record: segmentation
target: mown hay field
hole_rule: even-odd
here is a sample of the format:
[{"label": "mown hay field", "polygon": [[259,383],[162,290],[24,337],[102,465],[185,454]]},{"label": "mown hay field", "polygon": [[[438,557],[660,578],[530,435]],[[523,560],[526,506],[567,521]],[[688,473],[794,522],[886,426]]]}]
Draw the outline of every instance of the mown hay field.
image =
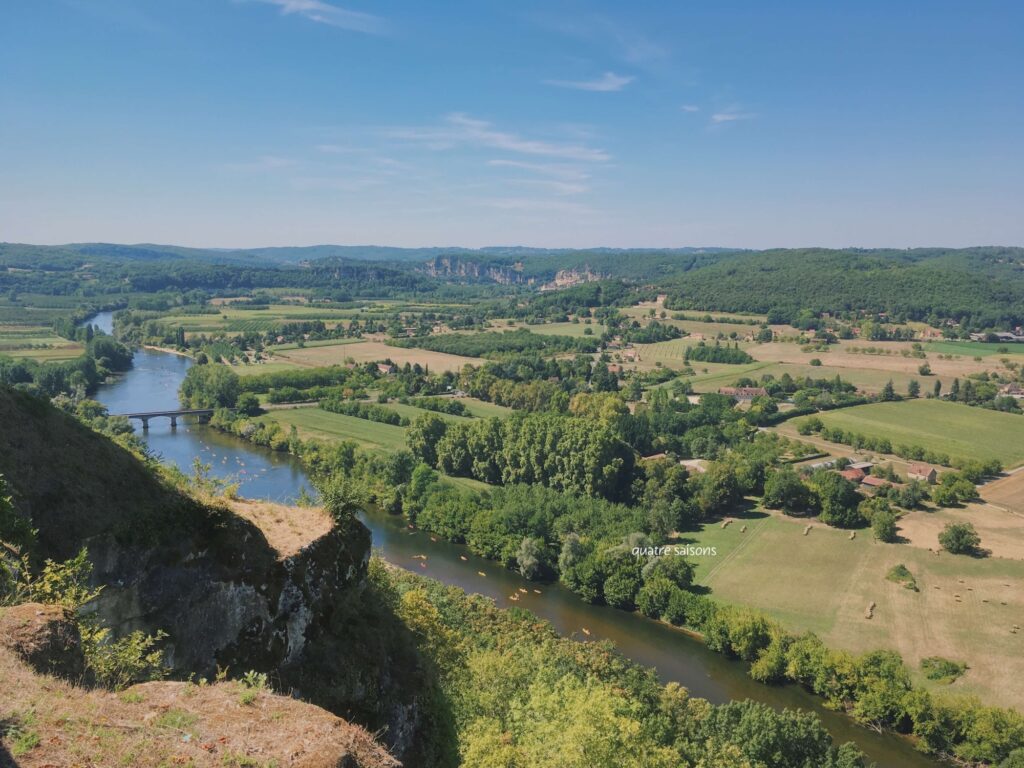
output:
[{"label": "mown hay field", "polygon": [[480,365],[484,362],[479,358],[468,357],[414,348],[393,347],[382,342],[372,341],[362,341],[355,343],[349,343],[291,349],[274,355],[275,361],[290,362],[297,366],[308,367],[318,367],[344,363],[350,359],[357,363],[372,362],[388,359],[399,365],[418,363],[433,372],[450,371],[459,372],[467,364]]},{"label": "mown hay field", "polygon": [[[1012,682],[1024,678],[1024,633],[1012,634],[1013,624],[1024,625],[1024,593],[1018,588],[1024,577],[1024,561],[1001,557],[977,558],[933,553],[923,546],[878,543],[863,529],[851,541],[848,531],[836,530],[815,522],[808,536],[803,534],[807,521],[775,515],[737,520],[723,529],[719,523],[708,523],[701,532],[683,535],[696,544],[718,547],[717,558],[696,558],[698,582],[710,587],[713,598],[753,607],[772,615],[793,631],[814,630],[832,647],[858,652],[881,648],[897,649],[915,671],[922,658],[937,655],[968,663],[967,674],[951,686],[937,686],[922,679],[921,683],[955,692],[973,693],[994,704],[1024,708],[1024,688]],[[915,576],[920,591],[915,592],[885,579],[890,568],[903,562]],[[865,618],[865,607],[871,602],[877,603],[871,620]]]}]

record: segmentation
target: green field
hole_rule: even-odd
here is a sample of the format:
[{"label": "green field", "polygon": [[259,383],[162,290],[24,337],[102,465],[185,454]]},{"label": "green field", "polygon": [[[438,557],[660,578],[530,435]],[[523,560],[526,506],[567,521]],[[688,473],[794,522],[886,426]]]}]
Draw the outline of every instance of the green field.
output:
[{"label": "green field", "polygon": [[293,363],[285,361],[273,361],[244,365],[246,364],[238,364],[230,367],[237,375],[244,377],[245,376],[267,373],[275,373],[294,369],[300,367]]},{"label": "green field", "polygon": [[411,421],[424,414],[429,413],[434,413],[438,416],[447,421],[465,423],[469,417],[461,416],[439,412],[417,407],[413,405],[399,403],[393,401],[382,405],[406,417]]},{"label": "green field", "polygon": [[305,341],[302,346],[296,343],[273,345],[266,347],[267,351],[273,353],[312,347],[337,346],[358,343],[363,339],[355,338],[343,338],[341,339],[328,339]]},{"label": "green field", "polygon": [[964,341],[940,341],[924,343],[923,347],[927,353],[960,355],[966,357],[983,357],[995,355],[1001,356],[1014,355],[1024,355],[1024,344],[1014,343],[991,343]]},{"label": "green field", "polygon": [[84,351],[84,347],[78,343],[56,335],[48,326],[30,325],[0,324],[0,355],[16,358],[25,358],[43,362],[69,360],[79,357]]},{"label": "green field", "polygon": [[294,424],[301,437],[321,439],[330,441],[353,440],[368,449],[390,451],[405,448],[405,428],[345,415],[332,413],[318,408],[309,407],[272,411],[263,419],[277,421],[286,431]]},{"label": "green field", "polygon": [[1008,469],[1024,463],[1024,417],[939,400],[916,399],[897,402],[875,403],[818,414],[827,426],[874,437],[887,438],[894,444],[918,445],[959,458],[983,460],[998,459]]},{"label": "green field", "polygon": [[606,331],[606,327],[602,324],[596,323],[587,324],[582,322],[578,323],[566,322],[560,323],[552,323],[532,325],[524,325],[527,329],[534,333],[544,335],[552,335],[576,337],[582,337],[587,336],[586,329],[591,329],[593,337],[599,337]]},{"label": "green field", "polygon": [[498,405],[470,397],[460,398],[460,399],[470,413],[475,417],[481,418],[496,417],[503,418],[513,413],[513,409],[504,406]]},{"label": "green field", "polygon": [[188,333],[206,333],[220,331],[231,333],[266,331],[290,321],[300,321],[323,320],[329,327],[362,314],[359,309],[339,309],[306,305],[271,305],[266,309],[243,309],[228,304],[218,307],[218,314],[203,314],[169,315],[160,321],[172,327],[182,327]]}]

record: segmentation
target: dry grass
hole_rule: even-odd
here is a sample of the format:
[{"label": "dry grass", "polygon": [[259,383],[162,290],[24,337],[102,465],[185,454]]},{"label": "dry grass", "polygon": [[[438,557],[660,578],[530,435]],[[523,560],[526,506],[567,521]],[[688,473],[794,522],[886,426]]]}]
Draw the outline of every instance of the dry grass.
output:
[{"label": "dry grass", "polygon": [[171,681],[138,685],[120,694],[84,690],[54,678],[35,674],[8,651],[0,648],[0,679],[4,691],[0,699],[0,722],[4,723],[3,746],[22,768],[45,768],[55,766],[126,766],[156,768],[170,765],[251,768],[335,768],[347,758],[363,768],[397,768],[398,764],[368,733],[317,707],[269,692],[244,689],[236,681],[203,686]]},{"label": "dry grass", "polygon": [[[853,340],[830,345],[827,352],[803,352],[798,344],[777,342],[749,347],[746,351],[759,361],[808,366],[810,359],[819,358],[823,365],[818,376],[833,376],[837,373],[846,379],[869,391],[878,391],[890,378],[900,390],[905,390],[906,384],[912,378],[919,379],[923,389],[930,389],[937,377],[942,383],[944,391],[948,391],[954,378],[964,379],[968,374],[984,372],[1007,372],[1001,362],[1002,356],[1024,363],[1024,355],[984,355],[978,363],[972,355],[961,354],[951,360],[941,359],[937,353],[928,351],[925,359],[903,356],[903,352],[911,352],[913,342],[876,342]],[[852,348],[872,347],[891,350],[891,354],[867,354],[852,352]],[[926,361],[935,376],[921,377],[918,373],[918,367]]]},{"label": "dry grass", "polygon": [[311,507],[287,506],[269,502],[248,500],[234,500],[229,503],[231,510],[239,516],[252,522],[262,531],[268,542],[282,559],[296,554],[307,545],[330,532],[332,525],[330,517],[321,508]]},{"label": "dry grass", "polygon": [[975,527],[981,539],[981,546],[994,557],[1018,560],[1024,560],[1024,516],[987,504],[969,504],[960,508],[944,508],[933,511],[917,510],[909,513],[900,519],[900,534],[913,546],[928,549],[939,549],[938,535],[947,523],[970,523]]},{"label": "dry grass", "polygon": [[[1024,516],[1024,469],[985,485],[982,489],[982,496],[987,502],[1018,514]],[[1021,524],[1024,525],[1024,517]]]},{"label": "dry grass", "polygon": [[[899,651],[912,669],[917,669],[922,658],[937,655],[966,662],[970,666],[965,676],[949,687],[920,679],[928,687],[978,694],[985,702],[1024,709],[1024,689],[1013,681],[1024,678],[1024,634],[1010,632],[1014,624],[1024,624],[1024,561],[1000,557],[976,558],[929,552],[926,547],[876,543],[868,533],[849,540],[848,533],[813,522],[810,536],[802,535],[807,521],[776,515],[752,522],[746,534],[734,525],[723,529],[713,523],[693,537],[699,544],[716,544],[720,563],[699,563],[699,581],[711,587],[713,597],[762,609],[794,631],[814,630],[831,646],[857,652],[886,647]],[[887,573],[897,563],[905,563],[917,580],[921,592],[914,592],[885,579]],[[993,542],[999,522],[993,517],[991,524],[974,517],[974,522]],[[876,602],[871,621],[865,620],[865,606]]]}]

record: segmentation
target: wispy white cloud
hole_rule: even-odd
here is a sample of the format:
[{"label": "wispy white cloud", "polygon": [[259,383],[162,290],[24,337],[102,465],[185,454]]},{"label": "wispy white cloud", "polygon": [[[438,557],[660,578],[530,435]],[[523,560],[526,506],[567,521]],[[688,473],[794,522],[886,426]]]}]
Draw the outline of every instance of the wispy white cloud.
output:
[{"label": "wispy white cloud", "polygon": [[628,20],[600,15],[574,14],[570,17],[558,14],[541,13],[531,16],[535,22],[548,29],[572,38],[601,46],[618,60],[640,68],[652,69],[662,65],[672,57],[668,48],[642,32],[629,28]]},{"label": "wispy white cloud", "polygon": [[324,176],[303,176],[290,179],[289,183],[296,191],[320,191],[351,192],[363,190],[384,184],[387,180],[377,176],[366,175],[362,176],[344,176],[340,177]]},{"label": "wispy white cloud", "polygon": [[687,104],[681,107],[682,111],[689,113],[695,113],[700,111],[700,107],[695,105]]},{"label": "wispy white cloud", "polygon": [[744,112],[734,109],[722,110],[711,115],[710,119],[713,124],[718,124],[751,119],[755,117],[755,113]]},{"label": "wispy white cloud", "polygon": [[544,80],[545,84],[557,87],[596,92],[615,92],[620,91],[633,81],[635,77],[618,75],[612,72],[605,72],[601,77],[593,80],[581,81],[557,80]]},{"label": "wispy white cloud", "polygon": [[290,167],[296,164],[293,159],[286,157],[274,155],[263,155],[250,162],[232,163],[224,164],[224,168],[236,171],[272,171]]},{"label": "wispy white cloud", "polygon": [[376,35],[387,34],[388,26],[385,20],[378,16],[342,8],[320,0],[244,0],[248,2],[258,2],[279,7],[282,15],[298,15],[311,21],[351,31]]},{"label": "wispy white cloud", "polygon": [[487,162],[487,165],[494,167],[505,167],[527,171],[541,175],[568,181],[584,181],[591,176],[580,167],[558,163],[540,163],[511,160],[494,159]]},{"label": "wispy white cloud", "polygon": [[363,154],[368,151],[358,147],[336,144],[319,144],[314,148],[319,152],[325,154],[338,155],[359,154]]},{"label": "wispy white cloud", "polygon": [[538,198],[533,197],[521,198],[513,198],[506,197],[502,198],[483,199],[478,202],[487,207],[505,211],[568,214],[590,214],[594,213],[593,209],[583,204],[569,201]]},{"label": "wispy white cloud", "polygon": [[397,139],[420,142],[433,149],[449,149],[459,146],[474,146],[500,150],[520,154],[548,157],[587,162],[604,162],[611,158],[605,150],[578,143],[564,143],[528,138],[515,133],[499,130],[489,122],[473,118],[462,113],[454,113],[446,117],[443,125],[435,127],[398,128],[390,131],[390,136]]},{"label": "wispy white cloud", "polygon": [[524,186],[530,186],[539,189],[546,189],[556,195],[568,196],[569,195],[582,195],[589,192],[590,188],[587,184],[571,181],[559,181],[555,179],[539,178],[524,178],[520,179],[515,179],[514,183]]}]

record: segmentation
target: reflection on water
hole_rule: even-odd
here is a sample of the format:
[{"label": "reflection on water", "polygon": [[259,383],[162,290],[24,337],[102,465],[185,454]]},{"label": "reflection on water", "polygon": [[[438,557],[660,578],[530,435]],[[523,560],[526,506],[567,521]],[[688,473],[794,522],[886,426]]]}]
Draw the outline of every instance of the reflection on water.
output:
[{"label": "reflection on water", "polygon": [[[494,599],[500,607],[522,607],[551,622],[560,633],[582,640],[611,640],[630,659],[655,669],[661,681],[681,683],[695,695],[718,703],[750,698],[778,707],[815,710],[838,743],[853,740],[882,768],[933,768],[937,764],[914,750],[906,741],[890,735],[880,735],[859,727],[846,717],[821,708],[818,700],[796,687],[770,687],[757,684],[747,676],[745,667],[707,649],[702,643],[671,627],[633,614],[588,604],[558,585],[538,585],[471,553],[467,549],[408,528],[402,518],[371,510],[360,516],[371,531],[375,548],[389,561],[410,570]],[[241,496],[291,502],[310,484],[299,463],[291,456],[266,450],[190,421],[179,420],[178,429],[171,429],[168,419],[153,419],[143,437],[154,452],[189,473],[196,457],[210,466],[210,475],[240,484]],[[178,407],[177,389],[192,361],[186,358],[149,350],[138,350],[133,368],[115,381],[102,387],[95,397],[114,413],[165,409]]]}]

